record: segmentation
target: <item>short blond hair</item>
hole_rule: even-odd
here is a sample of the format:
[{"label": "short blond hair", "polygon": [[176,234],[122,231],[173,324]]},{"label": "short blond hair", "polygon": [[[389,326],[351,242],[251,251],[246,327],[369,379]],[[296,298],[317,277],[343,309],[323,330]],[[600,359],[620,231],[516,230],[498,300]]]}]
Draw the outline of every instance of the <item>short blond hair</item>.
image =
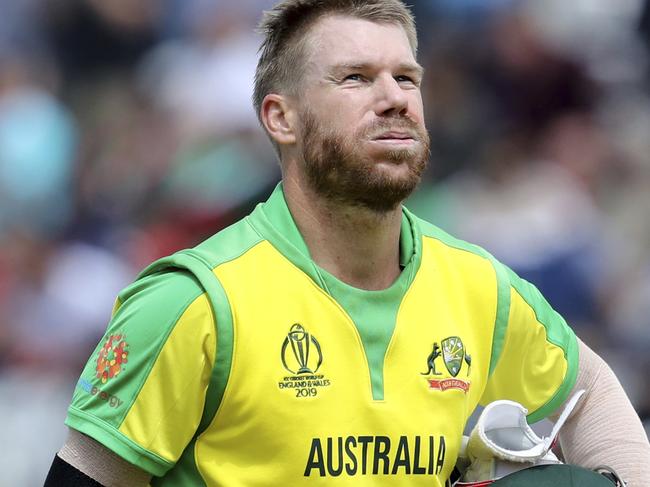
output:
[{"label": "short blond hair", "polygon": [[270,93],[291,93],[295,91],[304,73],[305,46],[304,40],[317,21],[326,16],[339,15],[352,17],[379,23],[400,25],[404,29],[415,57],[417,49],[417,37],[414,17],[408,7],[399,0],[284,0],[265,13],[259,27],[259,31],[264,37],[259,51],[260,55],[256,69],[253,98],[253,104],[259,119],[262,102],[265,96]]}]

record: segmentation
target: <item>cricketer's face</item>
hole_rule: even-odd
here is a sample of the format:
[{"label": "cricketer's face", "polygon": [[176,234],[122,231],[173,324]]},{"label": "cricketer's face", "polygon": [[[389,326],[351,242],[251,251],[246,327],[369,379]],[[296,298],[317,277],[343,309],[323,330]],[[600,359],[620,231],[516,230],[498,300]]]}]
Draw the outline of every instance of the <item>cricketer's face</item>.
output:
[{"label": "cricketer's face", "polygon": [[300,100],[299,114],[301,125],[300,149],[307,181],[317,193],[336,203],[361,207],[378,212],[394,210],[416,187],[429,158],[429,138],[424,124],[423,107],[420,89],[422,70],[415,60],[406,34],[399,25],[380,24],[350,17],[332,16],[320,20],[309,34],[308,65],[303,81],[304,95]]}]

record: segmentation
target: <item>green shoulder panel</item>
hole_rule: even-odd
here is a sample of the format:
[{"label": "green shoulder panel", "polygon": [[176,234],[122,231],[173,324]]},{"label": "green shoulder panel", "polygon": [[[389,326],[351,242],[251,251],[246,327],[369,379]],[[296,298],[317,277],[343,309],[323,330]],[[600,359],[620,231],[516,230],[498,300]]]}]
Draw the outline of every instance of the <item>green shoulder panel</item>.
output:
[{"label": "green shoulder panel", "polygon": [[478,246],[456,238],[441,229],[430,223],[417,217],[413,217],[418,223],[423,236],[436,239],[448,246],[453,248],[471,253],[490,261],[495,273],[497,282],[497,309],[493,332],[492,350],[489,370],[489,374],[492,374],[497,364],[502,352],[505,340],[510,309],[510,286],[509,277],[506,268],[490,254],[485,250]]}]

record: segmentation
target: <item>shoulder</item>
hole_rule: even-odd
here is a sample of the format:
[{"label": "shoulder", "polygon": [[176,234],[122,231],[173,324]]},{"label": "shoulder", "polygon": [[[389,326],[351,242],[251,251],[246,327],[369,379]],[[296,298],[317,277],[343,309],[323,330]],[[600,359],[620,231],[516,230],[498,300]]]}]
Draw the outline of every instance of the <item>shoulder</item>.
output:
[{"label": "shoulder", "polygon": [[438,241],[443,245],[450,248],[465,251],[487,259],[494,260],[494,257],[481,247],[458,238],[452,235],[435,225],[421,218],[406,210],[408,217],[418,229],[424,239],[430,239]]},{"label": "shoulder", "polygon": [[213,272],[215,268],[222,264],[238,258],[264,239],[254,230],[246,218],[222,230],[193,248],[184,249],[155,261],[143,270],[133,284],[119,294],[118,305],[136,299],[142,303],[160,305],[164,308],[175,307],[185,307],[206,293],[214,305],[214,297],[222,293],[217,277]]},{"label": "shoulder", "polygon": [[[116,304],[104,338],[102,342],[109,345],[112,339],[125,339],[129,346],[141,349],[146,349],[164,343],[175,330],[191,329],[203,335],[212,335],[214,326],[213,314],[203,286],[192,273],[178,269],[167,269],[162,271],[143,276],[122,291],[118,296]],[[191,318],[192,326],[180,326]]]},{"label": "shoulder", "polygon": [[507,268],[486,250],[475,244],[463,240],[452,235],[435,225],[415,215],[409,211],[405,210],[406,214],[421,236],[424,243],[434,244],[439,251],[446,251],[447,255],[463,255],[476,258],[475,261],[485,263],[486,260],[494,269],[500,280],[508,281],[509,277]]},{"label": "shoulder", "polygon": [[222,306],[223,291],[218,279],[213,270],[220,265],[236,259],[264,240],[249,223],[247,217],[222,230],[193,248],[185,249],[157,260],[144,269],[132,284],[119,293],[115,307],[113,321],[141,322],[149,328],[155,321],[157,329],[161,326],[173,326],[177,319],[192,305],[199,302],[222,314],[227,306]]},{"label": "shoulder", "polygon": [[185,308],[203,294],[204,290],[197,278],[190,271],[169,267],[158,271],[142,275],[134,282],[119,293],[115,309],[116,314],[126,306],[130,308],[137,308],[141,313],[150,309],[162,313],[176,309]]},{"label": "shoulder", "polygon": [[220,231],[187,252],[192,254],[203,261],[208,267],[213,268],[237,258],[245,253],[259,243],[265,240],[250,222],[249,216]]}]

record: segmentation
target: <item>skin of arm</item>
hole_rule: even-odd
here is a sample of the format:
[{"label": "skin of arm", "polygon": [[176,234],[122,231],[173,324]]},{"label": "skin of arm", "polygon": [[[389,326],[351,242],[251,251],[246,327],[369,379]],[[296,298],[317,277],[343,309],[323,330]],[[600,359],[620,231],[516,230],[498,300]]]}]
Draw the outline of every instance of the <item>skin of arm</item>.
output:
[{"label": "skin of arm", "polygon": [[150,474],[120,457],[92,438],[70,428],[68,438],[58,454],[60,458],[99,483],[106,487],[144,487],[148,485],[151,478]]},{"label": "skin of arm", "polygon": [[611,368],[582,341],[579,340],[579,370],[574,392],[583,389],[586,393],[560,432],[560,444],[566,463],[574,464],[593,469],[600,466],[612,467],[630,487],[645,487],[650,476],[650,444],[637,414]]}]

